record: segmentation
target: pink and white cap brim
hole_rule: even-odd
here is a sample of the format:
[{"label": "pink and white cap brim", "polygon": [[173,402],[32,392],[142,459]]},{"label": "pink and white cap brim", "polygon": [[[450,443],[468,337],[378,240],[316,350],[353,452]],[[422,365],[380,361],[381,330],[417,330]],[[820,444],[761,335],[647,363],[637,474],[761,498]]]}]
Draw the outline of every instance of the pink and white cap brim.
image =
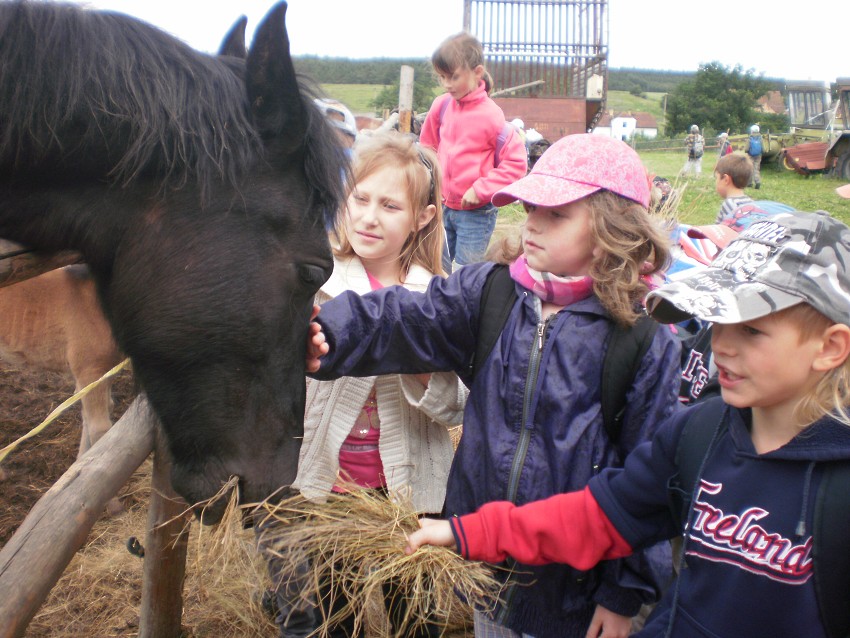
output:
[{"label": "pink and white cap brim", "polygon": [[547,207],[556,207],[565,205],[583,198],[600,190],[601,187],[567,180],[563,178],[544,174],[538,172],[529,174],[495,194],[492,199],[492,203],[498,207],[504,206],[514,201],[519,200],[533,205]]}]

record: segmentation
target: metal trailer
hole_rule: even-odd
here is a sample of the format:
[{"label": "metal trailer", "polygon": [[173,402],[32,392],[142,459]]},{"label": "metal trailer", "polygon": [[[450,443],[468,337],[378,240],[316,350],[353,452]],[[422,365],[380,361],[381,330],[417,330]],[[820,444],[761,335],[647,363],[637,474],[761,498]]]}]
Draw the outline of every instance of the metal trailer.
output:
[{"label": "metal trailer", "polygon": [[836,85],[838,96],[837,110],[841,114],[843,129],[836,129],[831,136],[825,160],[827,165],[833,168],[835,175],[846,182],[850,180],[850,77],[837,78]]},{"label": "metal trailer", "polygon": [[507,120],[521,118],[527,129],[533,128],[551,143],[568,134],[591,131],[604,112],[608,82],[608,40],[609,24],[607,0],[464,0],[464,30],[474,35],[483,43],[486,67],[495,82],[491,96],[502,107]]}]

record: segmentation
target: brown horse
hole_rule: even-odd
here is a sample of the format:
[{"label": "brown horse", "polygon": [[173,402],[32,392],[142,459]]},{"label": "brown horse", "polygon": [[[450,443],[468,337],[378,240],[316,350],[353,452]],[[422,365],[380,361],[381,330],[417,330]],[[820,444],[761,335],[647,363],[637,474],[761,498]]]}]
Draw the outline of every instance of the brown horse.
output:
[{"label": "brown horse", "polygon": [[[331,129],[295,78],[284,21],[286,4],[275,5],[258,28],[247,56],[210,56],[195,51],[162,31],[127,16],[52,3],[19,1],[0,5],[0,236],[44,250],[80,250],[93,275],[100,300],[119,347],[132,358],[134,371],[165,431],[173,463],[172,484],[192,504],[212,497],[231,476],[238,476],[243,502],[261,500],[294,478],[303,428],[305,343],[313,295],[333,268],[327,235],[342,201],[346,158]],[[206,510],[205,521],[216,521],[224,508],[221,502]]]},{"label": "brown horse", "polygon": [[[14,366],[46,370],[66,375],[70,372],[75,382],[75,393],[95,381],[123,360],[97,299],[93,280],[85,266],[68,266],[0,289],[0,359]],[[111,427],[111,380],[107,378],[81,399],[82,427],[79,455],[84,453]]]}]

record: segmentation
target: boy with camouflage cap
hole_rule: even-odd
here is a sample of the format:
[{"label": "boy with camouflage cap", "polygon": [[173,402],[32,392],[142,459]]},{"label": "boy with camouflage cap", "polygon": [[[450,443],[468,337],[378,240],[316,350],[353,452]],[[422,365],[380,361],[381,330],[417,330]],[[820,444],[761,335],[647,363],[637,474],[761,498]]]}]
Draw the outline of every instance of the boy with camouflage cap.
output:
[{"label": "boy with camouflage cap", "polygon": [[[722,395],[675,414],[658,431],[654,439],[638,447],[627,459],[624,468],[603,470],[583,491],[559,495],[520,507],[502,502],[486,504],[477,513],[446,521],[427,521],[409,539],[408,554],[424,543],[458,547],[465,557],[497,562],[509,554],[524,563],[564,562],[583,570],[602,560],[616,558],[665,539],[683,537],[683,570],[637,637],[762,636],[773,638],[847,636],[850,625],[846,602],[850,593],[850,552],[833,542],[837,532],[845,540],[847,529],[822,523],[829,513],[848,512],[848,484],[846,478],[850,464],[850,363],[850,271],[850,228],[825,214],[790,212],[756,222],[730,243],[707,269],[649,293],[647,310],[661,322],[675,322],[691,315],[714,323],[712,341]],[[707,431],[702,449],[690,442]]]}]

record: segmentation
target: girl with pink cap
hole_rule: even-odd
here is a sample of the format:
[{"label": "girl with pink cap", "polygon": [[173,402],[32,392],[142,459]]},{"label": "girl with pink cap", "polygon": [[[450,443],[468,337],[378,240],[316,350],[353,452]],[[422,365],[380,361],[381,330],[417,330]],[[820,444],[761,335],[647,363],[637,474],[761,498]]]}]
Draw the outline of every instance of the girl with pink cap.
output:
[{"label": "girl with pink cap", "polygon": [[[647,277],[660,271],[668,257],[667,237],[647,211],[651,191],[648,176],[635,151],[619,140],[581,133],[560,139],[545,152],[529,174],[493,196],[497,206],[519,199],[527,212],[520,251],[507,270],[513,290],[508,316],[495,344],[482,361],[473,361],[481,331],[481,314],[493,311],[482,303],[485,288],[506,269],[491,262],[466,266],[446,279],[434,278],[424,294],[392,286],[363,296],[341,296],[323,305],[308,346],[308,368],[316,378],[330,379],[345,375],[456,371],[471,389],[463,417],[463,433],[448,479],[444,516],[466,515],[489,501],[506,500],[520,504],[581,488],[605,467],[618,466],[634,446],[652,436],[657,424],[676,409],[679,380],[679,344],[669,329],[661,325],[650,337],[626,393],[620,434],[609,435],[603,420],[602,389],[603,366],[613,328],[634,326],[643,312],[642,301],[648,290]],[[642,604],[654,602],[672,572],[668,546],[660,545],[642,553],[583,572],[564,565],[528,565],[510,561],[499,571],[507,581],[501,604],[494,610],[476,610],[476,637],[584,638],[588,636],[625,637]]]}]

